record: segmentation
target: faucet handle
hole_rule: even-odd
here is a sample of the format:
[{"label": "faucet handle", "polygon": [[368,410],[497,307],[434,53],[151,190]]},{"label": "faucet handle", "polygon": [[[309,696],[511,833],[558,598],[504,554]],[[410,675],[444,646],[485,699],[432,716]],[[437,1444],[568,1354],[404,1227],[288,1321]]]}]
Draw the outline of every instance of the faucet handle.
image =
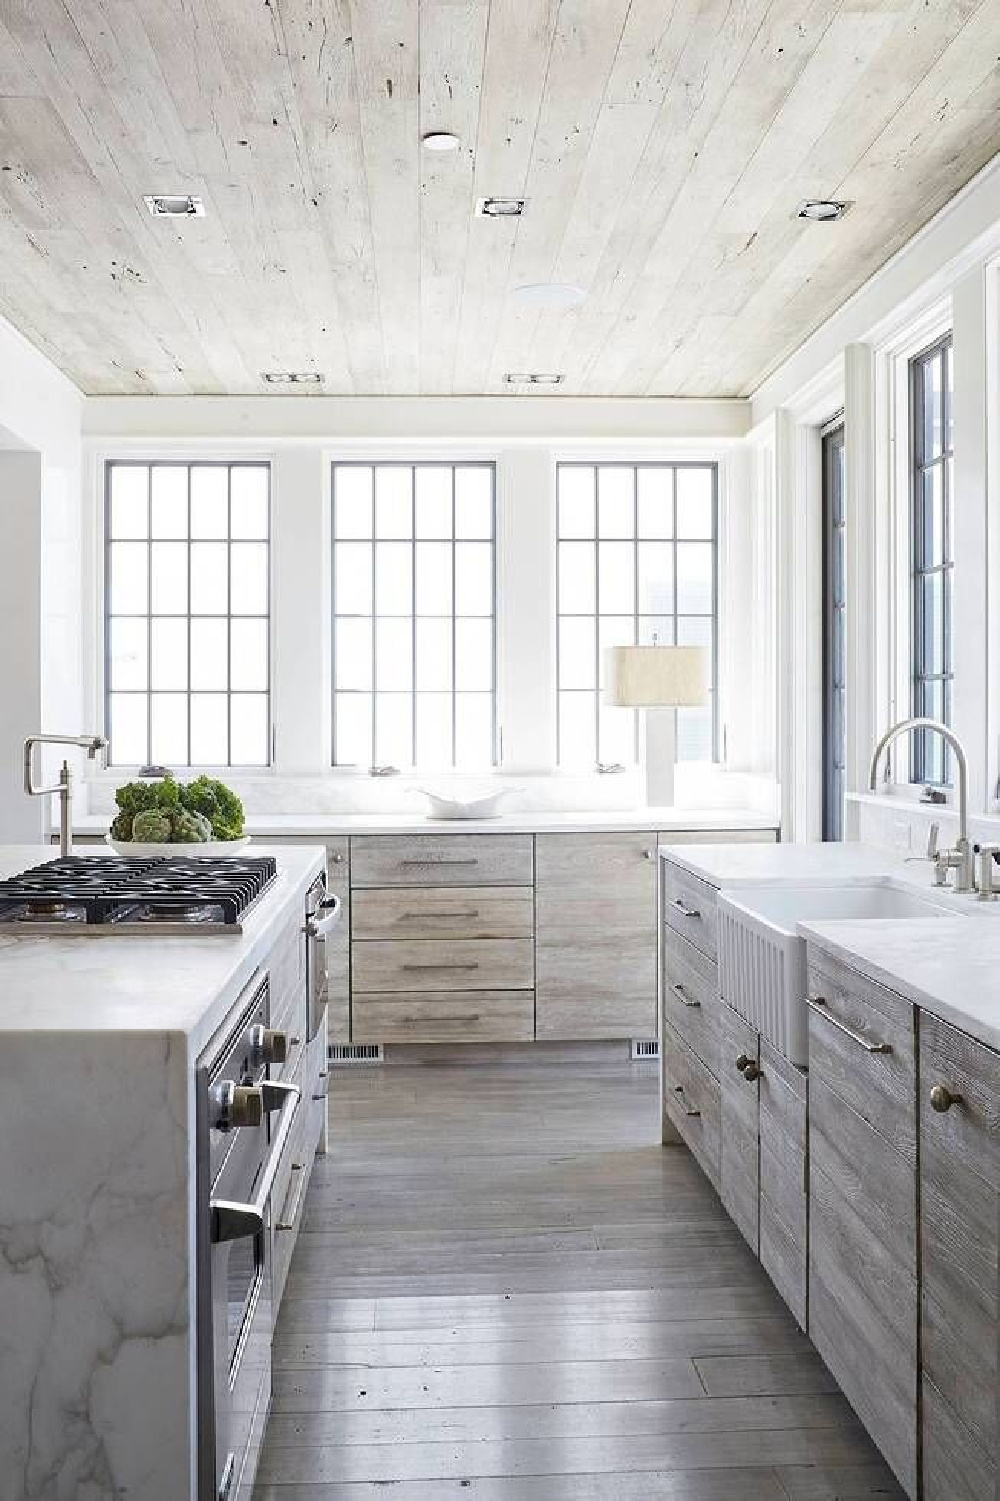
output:
[{"label": "faucet handle", "polygon": [[930,860],[936,860],[938,853],[938,849],[940,829],[940,825],[936,821],[931,823],[928,833],[926,852],[926,857]]}]

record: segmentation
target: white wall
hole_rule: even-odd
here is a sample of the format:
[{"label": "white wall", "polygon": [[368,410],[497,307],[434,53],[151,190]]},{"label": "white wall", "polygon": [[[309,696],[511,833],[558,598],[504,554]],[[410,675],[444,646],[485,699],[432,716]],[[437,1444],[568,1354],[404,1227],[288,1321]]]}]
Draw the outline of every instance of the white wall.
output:
[{"label": "white wall", "polygon": [[47,829],[48,810],[39,799],[29,803],[22,791],[20,746],[25,734],[41,729],[79,734],[83,729],[81,621],[80,442],[82,396],[66,378],[5,321],[0,319],[0,680],[0,841],[32,839]]},{"label": "white wall", "polygon": [[954,818],[919,806],[919,790],[906,782],[907,754],[894,757],[894,780],[878,801],[867,794],[868,759],[875,738],[887,725],[910,713],[907,366],[910,358],[943,330],[953,329],[955,382],[955,697],[953,721],[970,757],[970,805],[979,833],[996,839],[1000,830],[1000,671],[1000,627],[990,582],[1000,562],[998,427],[1000,408],[1000,162],[999,157],[806,342],[752,397],[753,425],[748,442],[773,483],[778,505],[777,588],[773,605],[779,639],[778,748],[785,836],[815,837],[821,788],[821,743],[814,729],[822,678],[816,615],[808,600],[821,598],[821,558],[816,543],[821,501],[819,427],[841,407],[845,412],[848,549],[848,829],[856,835],[913,851],[923,849],[930,820],[941,821],[944,835],[954,834]]}]

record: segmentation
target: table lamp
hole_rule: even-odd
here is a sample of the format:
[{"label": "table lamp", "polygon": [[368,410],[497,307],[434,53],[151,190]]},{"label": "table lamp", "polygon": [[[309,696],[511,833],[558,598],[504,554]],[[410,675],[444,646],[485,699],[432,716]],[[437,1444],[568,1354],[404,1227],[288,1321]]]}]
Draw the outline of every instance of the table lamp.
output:
[{"label": "table lamp", "polygon": [[674,772],[676,757],[676,707],[681,706],[701,706],[708,702],[705,649],[697,646],[615,646],[605,650],[605,704],[645,710],[642,763],[644,774],[647,806],[672,806],[674,801]]}]

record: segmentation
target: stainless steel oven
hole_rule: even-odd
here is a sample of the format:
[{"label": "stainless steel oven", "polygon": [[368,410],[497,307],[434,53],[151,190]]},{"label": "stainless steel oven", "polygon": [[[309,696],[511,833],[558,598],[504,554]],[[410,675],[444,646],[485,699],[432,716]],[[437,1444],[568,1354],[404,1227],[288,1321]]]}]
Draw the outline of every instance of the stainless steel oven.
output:
[{"label": "stainless steel oven", "polygon": [[268,977],[257,975],[241,996],[231,1025],[199,1064],[197,1075],[197,1153],[199,1501],[231,1501],[243,1477],[251,1472],[270,1397],[271,1297],[270,1236],[270,1192],[299,1102],[299,1088],[268,1080],[269,1065],[284,1059],[288,1039],[270,1030]]},{"label": "stainless steel oven", "polygon": [[311,1041],[319,1029],[327,1006],[328,970],[326,947],[327,934],[340,922],[340,899],[334,895],[327,895],[325,875],[320,875],[307,891],[305,920],[306,946],[307,1001],[308,1008],[307,1039]]}]

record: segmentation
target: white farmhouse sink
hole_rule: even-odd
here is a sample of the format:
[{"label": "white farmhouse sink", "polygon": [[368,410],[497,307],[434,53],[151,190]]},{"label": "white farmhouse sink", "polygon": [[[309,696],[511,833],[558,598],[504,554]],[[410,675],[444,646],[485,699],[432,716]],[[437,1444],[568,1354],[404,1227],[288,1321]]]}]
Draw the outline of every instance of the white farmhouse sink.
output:
[{"label": "white farmhouse sink", "polygon": [[824,885],[791,885],[721,892],[718,905],[718,947],[720,992],[727,1003],[750,1023],[794,1065],[808,1064],[805,940],[798,933],[798,923],[873,919],[924,920],[948,916],[949,910],[918,893],[882,879]]}]

